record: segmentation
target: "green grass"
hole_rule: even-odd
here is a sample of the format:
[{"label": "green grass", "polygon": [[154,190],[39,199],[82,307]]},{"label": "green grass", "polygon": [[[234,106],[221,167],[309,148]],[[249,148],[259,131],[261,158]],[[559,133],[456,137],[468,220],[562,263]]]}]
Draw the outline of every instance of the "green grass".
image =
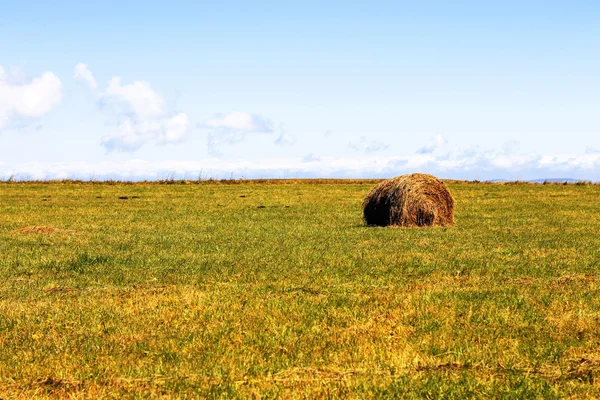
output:
[{"label": "green grass", "polygon": [[[198,398],[462,398],[477,397],[533,398],[600,397],[600,185],[471,184],[452,182],[448,185],[456,200],[456,228],[406,229],[364,227],[361,202],[373,182],[297,182],[283,184],[260,183],[168,185],[164,184],[0,183],[0,398],[126,398],[149,397]],[[28,226],[48,226],[64,231],[42,234],[15,232]]]}]

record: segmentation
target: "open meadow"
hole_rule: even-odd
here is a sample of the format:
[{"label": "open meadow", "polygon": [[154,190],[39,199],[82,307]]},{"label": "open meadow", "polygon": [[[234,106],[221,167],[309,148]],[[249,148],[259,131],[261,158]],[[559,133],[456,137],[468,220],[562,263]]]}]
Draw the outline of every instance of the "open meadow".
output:
[{"label": "open meadow", "polygon": [[450,398],[487,397],[526,398],[600,397],[600,185],[447,183],[456,203],[456,228],[370,228],[363,223],[361,202],[376,181],[311,181],[249,182],[175,182],[171,184],[75,183],[0,183],[0,398],[123,398],[146,397],[181,398]]}]

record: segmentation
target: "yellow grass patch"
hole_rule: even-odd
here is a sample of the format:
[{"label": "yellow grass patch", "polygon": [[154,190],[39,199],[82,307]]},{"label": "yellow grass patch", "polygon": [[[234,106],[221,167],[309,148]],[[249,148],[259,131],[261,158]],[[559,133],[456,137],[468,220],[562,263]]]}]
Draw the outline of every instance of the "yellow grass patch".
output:
[{"label": "yellow grass patch", "polygon": [[66,230],[45,226],[32,226],[23,228],[14,231],[14,233],[23,234],[43,234],[64,233],[72,233],[76,231],[72,230]]}]

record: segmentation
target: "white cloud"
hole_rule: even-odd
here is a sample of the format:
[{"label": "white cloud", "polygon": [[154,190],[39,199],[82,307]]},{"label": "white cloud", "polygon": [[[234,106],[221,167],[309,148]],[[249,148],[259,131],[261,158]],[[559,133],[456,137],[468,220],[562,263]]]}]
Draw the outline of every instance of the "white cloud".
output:
[{"label": "white cloud", "polygon": [[154,118],[162,116],[164,112],[163,108],[164,104],[162,97],[152,89],[149,83],[144,81],[135,81],[131,84],[125,85],[121,85],[121,81],[120,77],[113,77],[110,81],[105,93],[106,97],[113,98],[110,100],[122,101],[132,110],[137,118],[141,119],[150,118]]},{"label": "white cloud", "polygon": [[447,140],[441,135],[439,134],[429,140],[425,145],[417,150],[418,155],[419,154],[427,154],[432,153],[436,150],[441,148],[447,144]]},{"label": "white cloud", "polygon": [[177,143],[181,141],[186,137],[189,124],[188,116],[183,112],[172,117],[160,119],[138,121],[131,119],[127,119],[118,126],[117,130],[113,134],[103,137],[101,142],[105,148],[111,151],[133,152],[137,150],[147,143],[153,141],[159,144]]},{"label": "white cloud", "polygon": [[225,114],[218,114],[202,123],[197,125],[198,128],[210,130],[207,137],[208,152],[215,156],[222,157],[222,146],[243,142],[249,134],[270,134],[274,132],[272,120],[257,114],[252,114],[244,112],[235,111]]},{"label": "white cloud", "polygon": [[97,87],[97,83],[92,73],[88,68],[87,64],[83,63],[78,63],[75,68],[73,77],[78,80],[81,80],[87,83],[90,88],[95,91]]},{"label": "white cloud", "polygon": [[600,149],[593,147],[588,145],[588,146],[585,147],[585,153],[588,154],[595,154],[600,153]]},{"label": "white cloud", "polygon": [[0,65],[0,80],[4,80],[7,83],[13,85],[21,85],[25,84],[27,80],[24,72],[20,69],[14,66],[10,67],[9,73],[6,73]]},{"label": "white cloud", "polygon": [[199,125],[199,127],[210,129],[219,132],[256,133],[273,133],[273,125],[270,120],[260,115],[234,111],[226,114],[219,114]]},{"label": "white cloud", "polygon": [[280,134],[274,142],[276,144],[280,146],[289,146],[294,145],[296,141],[295,137],[285,132],[281,132]]},{"label": "white cloud", "polygon": [[287,132],[287,128],[284,124],[280,124],[279,131],[280,134],[274,142],[276,145],[283,146],[291,146],[295,144],[296,140],[295,136],[292,135]]},{"label": "white cloud", "polygon": [[143,146],[148,141],[152,139],[156,132],[160,130],[160,125],[154,129],[146,124],[137,124],[128,118],[118,126],[117,131],[112,134],[104,136],[101,141],[102,145],[109,151],[113,151],[132,152],[137,150]]},{"label": "white cloud", "polygon": [[[7,75],[4,69],[0,66],[0,130],[4,127],[13,119],[31,119],[40,118],[46,114],[53,108],[60,103],[62,96],[62,84],[59,78],[54,74],[50,72],[45,72],[39,77],[34,79],[27,83],[14,83],[10,76]],[[22,78],[16,81],[20,82]]]},{"label": "white cloud", "polygon": [[365,136],[361,136],[357,142],[352,142],[348,144],[348,147],[356,151],[366,153],[372,153],[380,151],[387,149],[390,146],[380,141],[372,140],[368,140]]},{"label": "white cloud", "polygon": [[315,162],[321,161],[321,158],[316,156],[312,153],[310,153],[302,158],[302,161],[306,163]]},{"label": "white cloud", "polygon": [[[176,143],[183,141],[187,135],[189,124],[189,119],[186,113],[177,114],[166,112],[163,97],[154,90],[148,82],[142,81],[135,81],[130,84],[122,84],[120,77],[113,77],[104,92],[99,94],[99,101],[104,110],[115,111],[108,116],[108,125],[115,127],[113,132],[103,137],[100,143],[109,151],[132,152],[151,142],[161,145]],[[74,78],[86,81],[92,91],[97,87],[96,82],[91,72],[85,64],[81,63],[75,67]]]},{"label": "white cloud", "polygon": [[171,143],[180,141],[184,139],[187,133],[188,128],[189,124],[189,119],[186,113],[180,113],[166,120],[162,134],[159,138],[159,142]]}]

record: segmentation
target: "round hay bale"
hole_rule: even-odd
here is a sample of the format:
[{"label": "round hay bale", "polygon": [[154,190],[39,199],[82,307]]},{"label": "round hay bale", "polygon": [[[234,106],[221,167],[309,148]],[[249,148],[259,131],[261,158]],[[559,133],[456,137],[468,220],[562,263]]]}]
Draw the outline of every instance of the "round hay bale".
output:
[{"label": "round hay bale", "polygon": [[406,227],[421,226],[454,226],[454,199],[443,182],[431,175],[419,173],[414,173],[393,178],[380,183],[372,189],[363,202],[364,218],[367,225],[386,226],[402,226]]}]

